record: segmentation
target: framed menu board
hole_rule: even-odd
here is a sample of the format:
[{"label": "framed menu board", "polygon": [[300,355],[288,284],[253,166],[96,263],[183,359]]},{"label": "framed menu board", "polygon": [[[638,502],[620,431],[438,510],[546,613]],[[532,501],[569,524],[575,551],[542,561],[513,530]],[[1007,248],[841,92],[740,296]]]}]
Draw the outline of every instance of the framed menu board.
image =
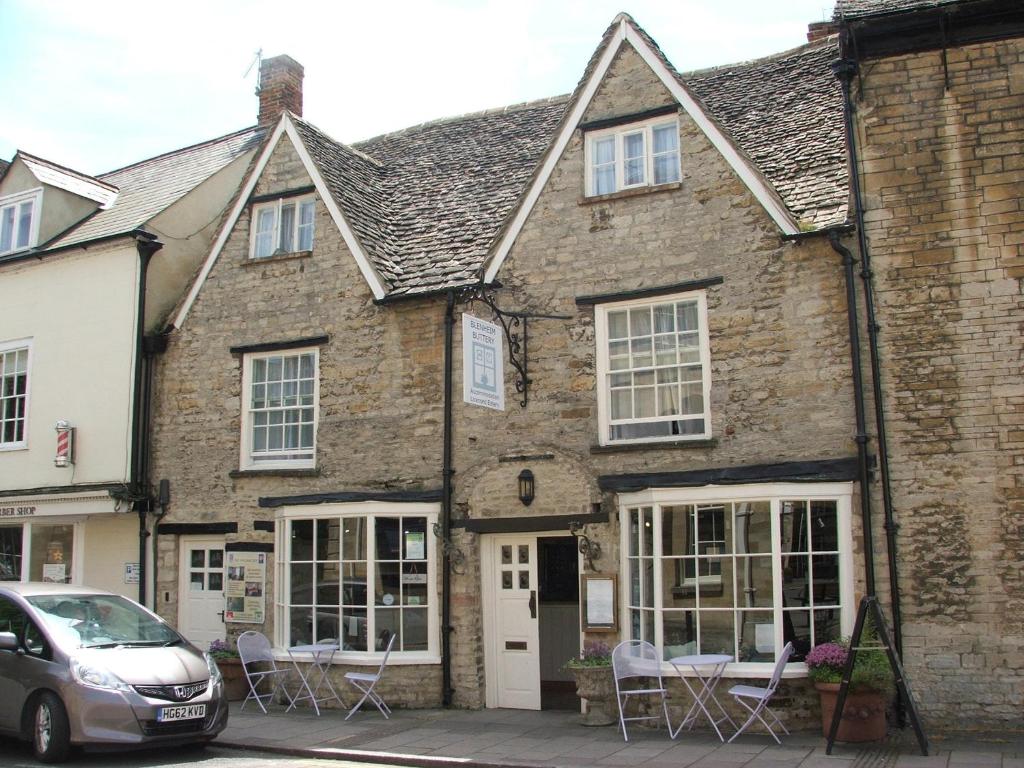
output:
[{"label": "framed menu board", "polygon": [[616,579],[615,575],[592,574],[581,576],[581,594],[583,621],[583,630],[592,632],[599,631],[616,632],[618,628],[617,623],[617,598]]}]

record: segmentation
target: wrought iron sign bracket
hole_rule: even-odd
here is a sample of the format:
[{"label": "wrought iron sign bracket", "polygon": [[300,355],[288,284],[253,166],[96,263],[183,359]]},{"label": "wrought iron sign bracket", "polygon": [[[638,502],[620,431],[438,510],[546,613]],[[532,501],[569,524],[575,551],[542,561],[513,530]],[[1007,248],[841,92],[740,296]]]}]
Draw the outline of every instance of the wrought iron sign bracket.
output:
[{"label": "wrought iron sign bracket", "polygon": [[515,385],[517,393],[521,394],[520,407],[525,408],[528,402],[529,386],[531,382],[528,373],[528,320],[533,319],[552,319],[567,320],[572,319],[572,315],[545,314],[502,310],[497,305],[487,287],[482,285],[476,285],[460,290],[459,300],[464,303],[481,302],[490,309],[494,318],[503,328],[510,365],[515,369]]}]

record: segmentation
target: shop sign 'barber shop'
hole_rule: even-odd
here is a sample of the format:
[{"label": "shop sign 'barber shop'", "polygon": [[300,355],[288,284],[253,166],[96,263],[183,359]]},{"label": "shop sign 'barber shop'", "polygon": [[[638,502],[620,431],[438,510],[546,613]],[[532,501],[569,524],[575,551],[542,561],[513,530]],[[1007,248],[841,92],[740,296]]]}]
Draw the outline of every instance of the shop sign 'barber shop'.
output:
[{"label": "shop sign 'barber shop'", "polygon": [[35,515],[37,507],[33,506],[13,506],[9,507],[0,507],[0,517],[18,517],[31,516]]}]

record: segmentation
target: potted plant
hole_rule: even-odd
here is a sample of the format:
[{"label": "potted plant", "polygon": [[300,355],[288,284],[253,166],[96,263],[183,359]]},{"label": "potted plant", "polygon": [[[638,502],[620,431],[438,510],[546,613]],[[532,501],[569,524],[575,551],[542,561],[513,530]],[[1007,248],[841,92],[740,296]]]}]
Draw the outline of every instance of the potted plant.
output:
[{"label": "potted plant", "polygon": [[611,648],[602,641],[586,642],[579,657],[571,659],[564,666],[575,678],[578,696],[587,701],[586,714],[581,717],[581,724],[588,726],[605,726],[617,723],[617,717],[613,714],[615,689],[611,663]]},{"label": "potted plant", "polygon": [[[880,648],[858,649],[836,740],[846,742],[881,741],[886,735],[886,710],[894,688],[892,671],[885,651]],[[805,657],[810,677],[819,693],[823,735],[829,735],[843,672],[849,655],[848,642],[829,642],[817,646]]]},{"label": "potted plant", "polygon": [[248,692],[248,685],[238,652],[226,640],[215,640],[210,643],[209,654],[215,660],[224,680],[226,698],[230,701],[239,701],[244,700]]}]

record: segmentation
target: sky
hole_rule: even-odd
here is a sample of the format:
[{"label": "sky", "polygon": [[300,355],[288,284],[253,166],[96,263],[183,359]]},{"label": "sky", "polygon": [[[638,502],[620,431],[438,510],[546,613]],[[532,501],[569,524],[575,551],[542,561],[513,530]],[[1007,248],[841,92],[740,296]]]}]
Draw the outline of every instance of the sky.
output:
[{"label": "sky", "polygon": [[340,141],[349,143],[432,120],[567,93],[575,87],[606,28],[620,11],[628,12],[657,42],[679,71],[702,69],[774,54],[803,44],[808,23],[829,18],[833,0],[404,0],[269,2],[262,0],[179,0],[173,3],[60,0],[0,0],[0,88],[4,105],[0,119],[0,158],[11,159],[17,148],[92,175],[248,127],[257,121],[255,58],[287,54],[305,66],[303,117]]}]

